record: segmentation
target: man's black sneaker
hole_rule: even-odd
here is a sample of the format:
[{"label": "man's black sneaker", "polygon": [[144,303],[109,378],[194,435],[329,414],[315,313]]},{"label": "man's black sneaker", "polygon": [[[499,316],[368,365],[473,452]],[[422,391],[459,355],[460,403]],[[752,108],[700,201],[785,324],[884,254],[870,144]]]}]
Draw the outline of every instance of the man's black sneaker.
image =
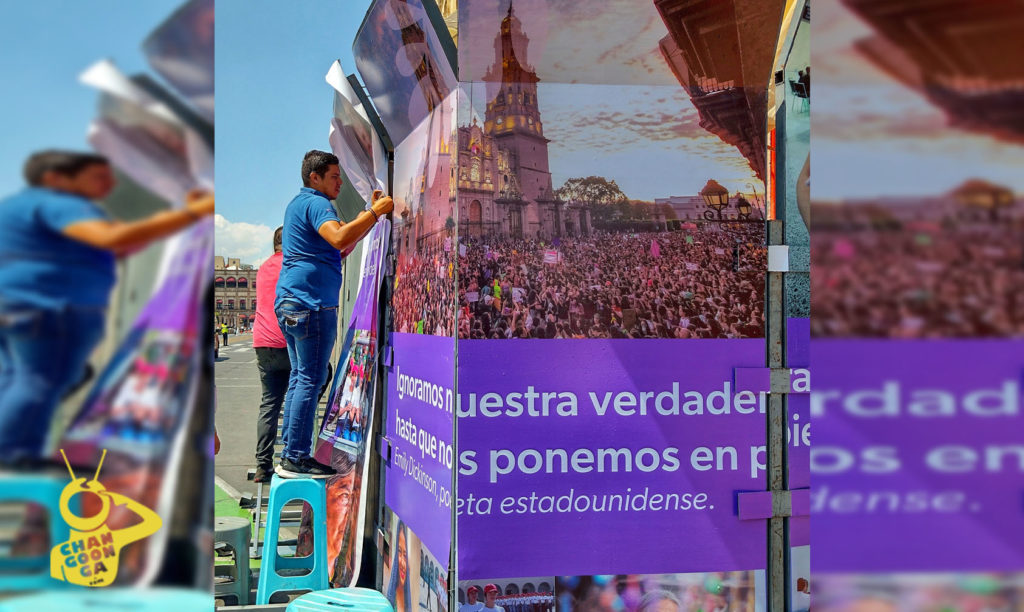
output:
[{"label": "man's black sneaker", "polygon": [[272,467],[258,466],[252,480],[256,483],[268,483],[271,481],[274,470]]},{"label": "man's black sneaker", "polygon": [[282,460],[275,470],[277,474],[283,478],[327,478],[336,474],[335,470],[329,466],[324,465],[316,461],[309,456],[297,462],[294,462],[286,458],[282,458]]}]

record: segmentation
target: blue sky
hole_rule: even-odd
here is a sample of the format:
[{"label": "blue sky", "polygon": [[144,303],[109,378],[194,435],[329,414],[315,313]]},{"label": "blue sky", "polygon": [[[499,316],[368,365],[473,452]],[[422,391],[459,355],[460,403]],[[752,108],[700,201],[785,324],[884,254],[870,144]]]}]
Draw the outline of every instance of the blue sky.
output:
[{"label": "blue sky", "polygon": [[30,2],[5,2],[0,27],[0,80],[4,87],[0,102],[0,132],[3,136],[3,145],[0,149],[0,198],[23,188],[21,169],[26,155],[35,150],[53,147],[87,149],[86,132],[90,121],[95,115],[97,92],[78,82],[79,73],[97,60],[108,58],[128,74],[149,69],[141,50],[143,39],[181,4],[183,0],[108,0],[104,2],[71,2],[64,0],[34,0]]},{"label": "blue sky", "polygon": [[323,78],[334,60],[340,59],[347,74],[356,71],[351,46],[370,0],[342,0],[307,2],[272,0],[218,0],[216,8],[217,206],[217,253],[242,258],[244,262],[256,264],[268,254],[273,229],[281,223],[285,206],[301,186],[300,166],[303,153],[314,148],[329,150],[328,129],[332,113],[333,91]]}]

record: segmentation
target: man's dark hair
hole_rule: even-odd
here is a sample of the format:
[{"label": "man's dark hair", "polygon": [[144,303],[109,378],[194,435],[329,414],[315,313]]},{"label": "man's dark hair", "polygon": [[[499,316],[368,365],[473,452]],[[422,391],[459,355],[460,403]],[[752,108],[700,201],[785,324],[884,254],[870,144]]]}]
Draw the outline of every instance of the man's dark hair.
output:
[{"label": "man's dark hair", "polygon": [[105,157],[97,154],[56,150],[46,150],[32,153],[26,161],[23,168],[23,174],[27,183],[32,186],[41,186],[44,175],[48,172],[54,172],[67,177],[74,177],[87,167],[94,165],[109,165],[109,160]]},{"label": "man's dark hair", "polygon": [[338,159],[334,154],[317,150],[311,150],[305,154],[302,165],[302,180],[304,186],[310,187],[309,174],[314,172],[321,177],[325,176],[330,165],[340,165]]},{"label": "man's dark hair", "polygon": [[273,247],[276,252],[282,245],[283,226],[276,228],[273,237]]}]

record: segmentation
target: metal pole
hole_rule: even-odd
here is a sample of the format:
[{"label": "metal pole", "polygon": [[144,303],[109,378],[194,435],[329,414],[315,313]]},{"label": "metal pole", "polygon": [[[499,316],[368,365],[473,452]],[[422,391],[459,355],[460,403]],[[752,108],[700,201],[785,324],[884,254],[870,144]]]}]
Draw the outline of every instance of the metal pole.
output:
[{"label": "metal pole", "polygon": [[[768,612],[783,612],[789,610],[789,603],[788,518],[769,518],[767,547],[768,557],[766,580],[768,595]],[[767,430],[767,488],[774,493],[788,490],[787,450],[786,431],[787,394],[775,392],[774,388],[768,399]],[[773,371],[784,368],[785,347],[784,272],[767,272],[766,338],[767,342],[767,364]],[[768,222],[768,245],[780,245],[785,243],[784,223],[778,219]]]}]

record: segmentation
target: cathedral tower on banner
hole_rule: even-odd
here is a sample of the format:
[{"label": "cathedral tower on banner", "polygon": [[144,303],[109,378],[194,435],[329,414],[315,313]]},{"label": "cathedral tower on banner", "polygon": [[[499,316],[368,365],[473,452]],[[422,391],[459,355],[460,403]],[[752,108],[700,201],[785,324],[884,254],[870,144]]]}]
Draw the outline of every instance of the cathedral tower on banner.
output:
[{"label": "cathedral tower on banner", "polygon": [[460,235],[469,237],[504,236],[548,239],[589,233],[589,217],[584,210],[566,211],[566,204],[555,199],[549,165],[548,140],[544,135],[538,99],[538,76],[527,60],[528,39],[511,4],[494,40],[495,60],[483,77],[487,98],[483,126],[475,115],[470,124],[458,129],[458,198]]}]

